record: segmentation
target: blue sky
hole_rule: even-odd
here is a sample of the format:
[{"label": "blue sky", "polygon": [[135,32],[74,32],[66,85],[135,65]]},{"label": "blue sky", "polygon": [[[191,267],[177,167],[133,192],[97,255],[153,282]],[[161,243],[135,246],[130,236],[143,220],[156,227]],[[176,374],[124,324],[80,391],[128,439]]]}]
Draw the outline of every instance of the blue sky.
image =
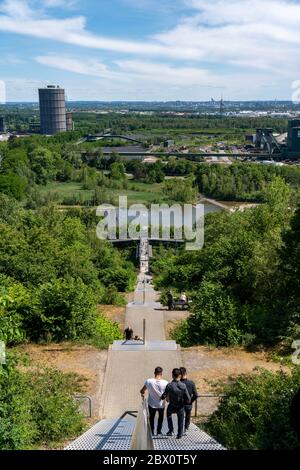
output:
[{"label": "blue sky", "polygon": [[5,81],[8,101],[36,101],[38,87],[50,84],[65,86],[69,100],[204,100],[224,98],[230,100],[273,99],[291,99],[293,82],[300,79],[300,1],[292,0],[97,0],[0,0],[0,80]]}]

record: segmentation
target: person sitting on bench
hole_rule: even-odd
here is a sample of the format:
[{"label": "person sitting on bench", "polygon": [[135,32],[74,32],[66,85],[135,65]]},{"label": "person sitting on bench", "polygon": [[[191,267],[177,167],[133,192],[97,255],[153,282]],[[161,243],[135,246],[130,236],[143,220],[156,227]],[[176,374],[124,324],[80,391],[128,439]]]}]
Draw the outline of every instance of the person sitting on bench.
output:
[{"label": "person sitting on bench", "polygon": [[142,338],[137,335],[134,337],[134,341],[143,341],[143,338]]}]

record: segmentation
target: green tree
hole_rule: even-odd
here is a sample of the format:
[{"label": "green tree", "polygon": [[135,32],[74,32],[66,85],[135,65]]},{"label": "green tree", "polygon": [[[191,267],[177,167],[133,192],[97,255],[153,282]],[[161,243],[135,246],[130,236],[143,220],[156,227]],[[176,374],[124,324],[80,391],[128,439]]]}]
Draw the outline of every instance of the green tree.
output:
[{"label": "green tree", "polygon": [[96,323],[96,315],[95,311],[96,299],[96,294],[79,279],[75,280],[70,278],[69,280],[63,279],[58,279],[51,283],[45,284],[40,287],[37,292],[37,297],[35,306],[24,320],[26,329],[31,339],[35,340],[44,339],[57,341],[66,340],[87,339],[93,336]]},{"label": "green tree", "polygon": [[4,174],[0,174],[0,192],[12,197],[20,201],[24,199],[25,193],[25,189],[27,185],[27,181],[23,178],[18,175],[11,172]]},{"label": "green tree", "polygon": [[57,170],[56,169],[56,165],[57,157],[47,148],[37,147],[29,155],[30,159],[31,167],[36,176],[36,180],[38,184],[47,184],[48,181],[54,179],[56,175]]},{"label": "green tree", "polygon": [[26,333],[23,326],[23,319],[22,315],[28,308],[30,304],[30,292],[21,284],[15,282],[4,276],[0,275],[0,341],[4,341],[7,345],[15,344],[23,342],[26,337]]},{"label": "green tree", "polygon": [[207,431],[211,434],[228,449],[237,450],[277,450],[300,449],[300,444],[290,422],[290,407],[292,399],[300,387],[300,371],[297,366],[292,374],[281,372],[274,373],[262,370],[255,374],[245,374],[232,379],[222,390],[225,395],[221,400],[218,410],[210,417],[206,426]]},{"label": "green tree", "polygon": [[171,180],[165,181],[163,191],[168,198],[177,202],[187,203],[191,203],[196,202],[197,198],[197,192],[193,185],[191,180],[173,179],[175,180]]},{"label": "green tree", "polygon": [[78,411],[78,404],[74,400],[73,394],[82,391],[77,376],[66,374],[54,369],[37,369],[36,364],[33,371],[22,372],[12,361],[9,356],[7,366],[0,366],[0,450],[27,450],[51,444],[54,441],[58,442],[65,439],[72,438],[81,433],[84,427],[83,415]]},{"label": "green tree", "polygon": [[[194,344],[213,344],[217,346],[225,346],[236,345],[241,343],[245,329],[245,321],[240,306],[237,301],[228,295],[222,286],[207,282],[203,282],[194,298],[191,316],[187,319],[184,328],[181,324],[175,332],[176,339],[184,346]],[[183,330],[184,332],[183,338],[180,337]]]},{"label": "green tree", "polygon": [[116,162],[111,165],[111,170],[110,175],[112,179],[121,180],[125,178],[125,169],[123,163],[119,162]]},{"label": "green tree", "polygon": [[300,205],[292,218],[290,229],[286,231],[283,237],[284,244],[280,253],[280,264],[283,276],[282,277],[282,291],[280,292],[281,296],[285,299],[282,303],[282,308],[286,313],[288,320],[287,331],[289,335],[294,339],[300,338]]}]

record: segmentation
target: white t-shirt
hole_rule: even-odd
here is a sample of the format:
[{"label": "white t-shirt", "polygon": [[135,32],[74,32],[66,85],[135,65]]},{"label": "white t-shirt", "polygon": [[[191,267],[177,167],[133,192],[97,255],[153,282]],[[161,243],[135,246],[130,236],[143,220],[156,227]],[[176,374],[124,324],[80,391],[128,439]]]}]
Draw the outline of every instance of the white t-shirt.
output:
[{"label": "white t-shirt", "polygon": [[162,379],[151,378],[147,380],[146,379],[145,385],[147,389],[148,393],[148,403],[151,408],[164,408],[165,404],[166,403],[162,400],[160,398],[164,392],[168,383],[167,381]]}]

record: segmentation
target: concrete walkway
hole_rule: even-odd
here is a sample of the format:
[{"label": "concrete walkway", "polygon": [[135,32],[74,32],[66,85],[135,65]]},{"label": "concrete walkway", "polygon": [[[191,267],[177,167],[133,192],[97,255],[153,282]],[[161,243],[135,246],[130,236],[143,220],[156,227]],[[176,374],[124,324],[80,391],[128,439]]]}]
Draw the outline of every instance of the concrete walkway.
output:
[{"label": "concrete walkway", "polygon": [[[90,449],[99,450],[129,450],[131,445],[131,439],[135,426],[134,412],[139,411],[141,404],[140,391],[146,379],[153,376],[155,367],[160,366],[164,369],[164,379],[171,381],[171,369],[182,366],[182,359],[180,349],[175,342],[165,342],[164,311],[151,284],[151,278],[146,274],[149,262],[149,242],[141,239],[140,248],[140,272],[133,302],[127,305],[126,311],[125,324],[132,327],[134,335],[143,336],[143,320],[146,319],[146,327],[145,344],[137,343],[139,345],[129,344],[125,346],[116,341],[109,351],[102,395],[102,405],[99,411],[100,421],[86,433],[69,445],[66,449],[86,450]],[[164,435],[154,438],[154,449],[159,450],[222,450],[222,446],[204,432],[192,424],[189,434],[180,440],[166,437],[167,427],[166,419],[164,420],[163,431]],[[177,431],[177,419],[174,418],[174,430]]]},{"label": "concrete walkway", "polygon": [[[167,380],[171,380],[171,372],[174,367],[178,367],[182,366],[181,359],[180,349],[172,351],[158,351],[140,350],[140,346],[138,351],[109,350],[109,354],[102,397],[102,408],[100,411],[100,416],[107,419],[120,417],[125,411],[133,411],[138,409],[141,400],[139,392],[147,378],[152,377],[156,366],[161,366],[164,370],[164,375]],[[142,336],[143,332],[143,319],[146,319],[146,341],[165,341],[164,316],[164,310],[157,300],[157,295],[150,284],[141,282],[145,275],[140,275],[138,284],[135,292],[134,301],[127,306],[126,311],[125,322],[126,326],[130,325],[136,335]],[[142,303],[144,297],[145,304]]]}]

